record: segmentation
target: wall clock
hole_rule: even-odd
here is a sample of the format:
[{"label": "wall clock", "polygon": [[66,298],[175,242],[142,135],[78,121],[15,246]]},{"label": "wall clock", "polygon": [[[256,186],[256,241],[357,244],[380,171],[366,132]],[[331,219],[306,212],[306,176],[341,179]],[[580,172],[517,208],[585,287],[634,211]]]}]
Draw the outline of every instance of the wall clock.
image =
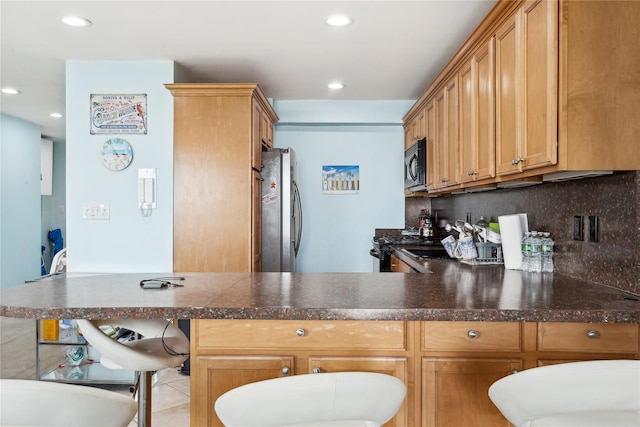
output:
[{"label": "wall clock", "polygon": [[125,169],[129,166],[133,159],[133,151],[131,145],[126,140],[119,138],[111,138],[103,144],[101,153],[103,165],[108,169],[113,171],[117,171]]}]

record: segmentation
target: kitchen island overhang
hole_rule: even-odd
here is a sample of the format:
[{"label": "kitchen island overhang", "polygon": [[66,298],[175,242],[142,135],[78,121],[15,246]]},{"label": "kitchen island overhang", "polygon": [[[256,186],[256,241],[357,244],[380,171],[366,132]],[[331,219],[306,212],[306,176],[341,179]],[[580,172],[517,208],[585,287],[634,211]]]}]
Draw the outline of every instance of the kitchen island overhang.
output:
[{"label": "kitchen island overhang", "polygon": [[180,284],[185,286],[159,289],[143,289],[138,285],[141,280],[161,276],[172,276],[165,273],[108,274],[53,277],[3,290],[0,296],[0,316],[43,319],[85,318],[89,319],[122,318],[324,320],[454,321],[640,323],[640,297],[617,289],[559,274],[532,274],[514,270],[506,270],[501,266],[473,266],[447,260],[430,260],[427,266],[429,273],[417,274],[389,273],[174,273],[185,278]]}]

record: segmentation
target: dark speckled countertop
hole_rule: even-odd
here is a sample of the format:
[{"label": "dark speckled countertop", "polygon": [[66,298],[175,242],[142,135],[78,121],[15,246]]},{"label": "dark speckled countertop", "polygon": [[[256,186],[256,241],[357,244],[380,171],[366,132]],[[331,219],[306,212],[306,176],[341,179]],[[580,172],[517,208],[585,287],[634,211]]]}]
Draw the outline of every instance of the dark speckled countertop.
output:
[{"label": "dark speckled countertop", "polygon": [[450,260],[431,260],[423,263],[425,274],[380,273],[184,273],[184,286],[157,290],[142,290],[138,284],[141,279],[159,276],[152,274],[86,275],[78,277],[60,277],[29,283],[5,290],[0,295],[0,316],[25,318],[166,318],[215,319],[415,320],[462,321],[536,321],[618,323],[640,323],[640,297],[619,290],[557,274],[533,274],[505,269],[501,266],[473,266]]}]

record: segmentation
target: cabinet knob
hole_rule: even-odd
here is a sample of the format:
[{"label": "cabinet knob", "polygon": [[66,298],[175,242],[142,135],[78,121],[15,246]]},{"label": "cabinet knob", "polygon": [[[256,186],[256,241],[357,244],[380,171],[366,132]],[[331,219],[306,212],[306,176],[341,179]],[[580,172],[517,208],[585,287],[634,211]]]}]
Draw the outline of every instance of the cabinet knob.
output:
[{"label": "cabinet knob", "polygon": [[513,369],[511,373],[514,374],[516,374],[520,372],[520,370],[518,369]]},{"label": "cabinet knob", "polygon": [[600,335],[598,331],[592,330],[591,330],[587,332],[587,337],[590,339],[598,339]]},{"label": "cabinet knob", "polygon": [[305,336],[305,332],[306,333],[304,329],[300,328],[296,330],[296,335],[300,337],[301,337]]},{"label": "cabinet knob", "polygon": [[313,374],[317,374],[321,373],[321,369],[318,367],[314,367],[313,369],[312,367],[311,373]]},{"label": "cabinet knob", "polygon": [[449,180],[446,178],[442,178],[441,181],[443,183],[445,183]]},{"label": "cabinet knob", "polygon": [[285,367],[282,368],[281,371],[283,375],[288,376],[290,373],[290,368],[285,366]]},{"label": "cabinet knob", "polygon": [[476,339],[479,335],[479,333],[478,332],[474,330],[470,330],[469,332],[468,330],[468,337],[471,339]]}]

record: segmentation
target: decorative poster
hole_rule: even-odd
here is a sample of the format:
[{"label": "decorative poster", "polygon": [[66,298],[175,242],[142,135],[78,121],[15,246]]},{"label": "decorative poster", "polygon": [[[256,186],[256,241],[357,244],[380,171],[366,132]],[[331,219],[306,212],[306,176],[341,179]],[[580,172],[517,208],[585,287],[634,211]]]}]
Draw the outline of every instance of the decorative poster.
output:
[{"label": "decorative poster", "polygon": [[146,115],[147,99],[147,94],[90,94],[91,110],[91,123],[90,134],[147,134],[147,119]]}]

